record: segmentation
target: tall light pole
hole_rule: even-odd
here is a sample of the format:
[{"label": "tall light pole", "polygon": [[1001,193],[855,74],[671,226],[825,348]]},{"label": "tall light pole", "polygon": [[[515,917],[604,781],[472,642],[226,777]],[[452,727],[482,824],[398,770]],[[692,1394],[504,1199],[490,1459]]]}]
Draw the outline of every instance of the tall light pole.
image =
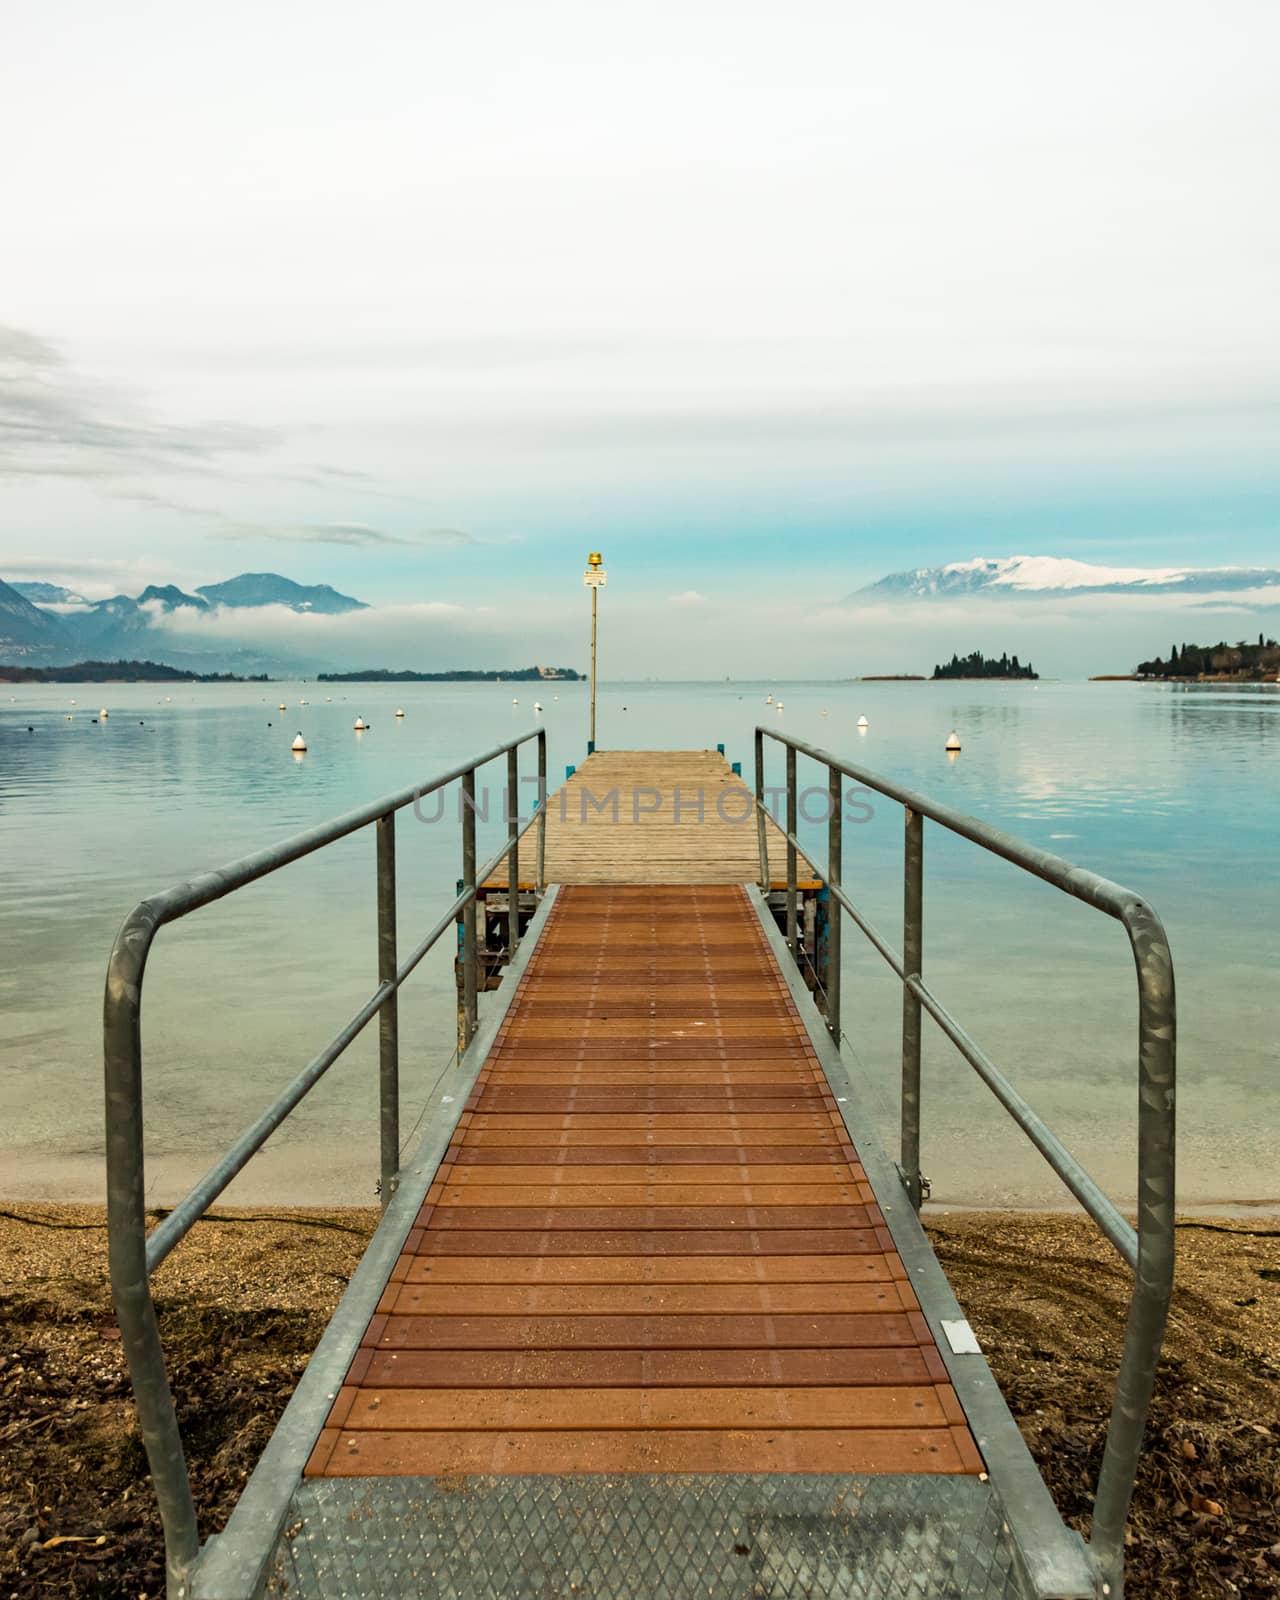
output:
[{"label": "tall light pole", "polygon": [[589,564],[584,576],[584,585],[591,589],[591,666],[590,693],[590,717],[588,747],[588,754],[594,754],[596,741],[596,680],[597,658],[597,621],[598,591],[606,584],[607,575],[602,566],[602,555],[598,552],[591,552],[588,557]]}]

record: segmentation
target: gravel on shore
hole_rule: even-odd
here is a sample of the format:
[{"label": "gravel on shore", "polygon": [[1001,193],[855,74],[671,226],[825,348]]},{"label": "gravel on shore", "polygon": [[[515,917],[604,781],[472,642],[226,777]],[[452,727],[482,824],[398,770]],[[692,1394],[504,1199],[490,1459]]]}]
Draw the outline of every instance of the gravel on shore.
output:
[{"label": "gravel on shore", "polygon": [[[101,1207],[22,1203],[0,1212],[0,1597],[145,1600],[164,1594],[160,1536],[106,1283],[104,1225]],[[1187,1219],[1180,1223],[1178,1283],[1129,1532],[1128,1596],[1133,1600],[1212,1596],[1280,1596],[1280,1233],[1268,1220]],[[156,1297],[202,1523],[202,1538],[221,1527],[309,1358],[378,1218],[375,1210],[274,1210],[221,1212],[198,1226],[155,1276]],[[1058,1214],[934,1213],[926,1219],[939,1255],[1063,1515],[1085,1530],[1108,1416],[1128,1294],[1128,1274],[1086,1220]]]}]

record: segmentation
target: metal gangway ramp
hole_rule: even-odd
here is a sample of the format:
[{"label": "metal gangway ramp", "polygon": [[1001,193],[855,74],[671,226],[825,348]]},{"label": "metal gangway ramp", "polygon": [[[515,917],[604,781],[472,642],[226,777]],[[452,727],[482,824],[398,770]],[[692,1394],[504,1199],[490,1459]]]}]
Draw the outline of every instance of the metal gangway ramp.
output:
[{"label": "metal gangway ramp", "polygon": [[[610,832],[596,810],[553,809],[539,731],[540,803],[526,822],[513,815],[496,860],[477,868],[474,807],[462,809],[463,883],[454,904],[403,964],[396,953],[394,815],[417,797],[456,782],[474,802],[477,767],[505,755],[510,793],[517,793],[519,739],[404,793],[143,903],[125,922],[111,959],[105,1008],[112,1283],[165,1533],[170,1595],[196,1600],[424,1596],[455,1600],[731,1600],[1086,1597],[1121,1593],[1124,1524],[1167,1304],[1172,1263],[1172,974],[1158,921],[1136,896],[792,739],[786,745],[786,827],[767,814],[763,730],[759,731],[754,794],[705,753],[631,752],[589,757],[569,789],[639,769],[665,797],[696,768],[749,797],[744,820],[714,820],[758,846],[758,882],[706,880],[741,869],[741,844],[707,834],[649,851],[642,829],[681,826],[661,805],[633,818],[609,875]],[[149,1287],[149,1274],[373,1016],[380,1024],[384,1217],[226,1530],[201,1545]],[[918,1222],[920,1014],[932,1014],[1136,1270],[1135,1291],[1089,1545],[1061,1521]],[[371,1000],[148,1239],[144,1224],[139,1006],[147,949],[161,925],[370,823],[377,833],[380,983]],[[1124,921],[1138,962],[1140,1046],[1139,1229],[1135,1232],[920,979],[922,824],[927,815]],[[842,883],[840,807],[831,808],[822,1013],[799,955],[798,887],[814,872],[795,835],[797,755],[823,763],[833,798],[847,775],[906,806],[904,956],[869,925]],[[839,1050],[838,942],[845,911],[904,980],[903,1164],[884,1152]],[[465,1050],[438,1086],[436,1111],[416,1156],[399,1168],[397,991],[424,955],[456,920],[461,928]],[[532,920],[510,895],[505,977],[480,1022],[476,904],[485,884],[521,884],[521,839],[535,829]],[[589,883],[545,883],[547,856],[570,878],[576,856]],[[776,902],[775,853],[786,869]]]}]

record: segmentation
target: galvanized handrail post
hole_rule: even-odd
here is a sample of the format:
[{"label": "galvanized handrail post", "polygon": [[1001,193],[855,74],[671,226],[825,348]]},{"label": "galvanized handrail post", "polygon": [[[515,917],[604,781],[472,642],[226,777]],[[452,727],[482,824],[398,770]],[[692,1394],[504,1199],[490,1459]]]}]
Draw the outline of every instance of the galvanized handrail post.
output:
[{"label": "galvanized handrail post", "polygon": [[[380,1205],[385,1212],[398,1185],[399,1163],[399,1071],[398,990],[393,990],[381,1004],[379,1015]],[[398,972],[396,884],[395,813],[390,811],[376,821],[377,914],[378,984],[394,983]]]},{"label": "galvanized handrail post", "polygon": [[763,895],[768,896],[772,887],[769,866],[765,812],[765,777],[763,732],[757,727],[754,738],[755,782],[755,810],[759,859],[760,887]]},{"label": "galvanized handrail post", "polygon": [[463,892],[468,896],[463,911],[463,1049],[470,1045],[478,1026],[477,979],[476,833],[475,767],[465,771],[461,781],[462,870]]},{"label": "galvanized handrail post", "polygon": [[507,807],[508,841],[507,869],[508,887],[508,960],[514,960],[520,942],[519,927],[519,899],[520,891],[519,868],[519,802],[518,789],[519,779],[517,750],[513,747],[507,754],[507,785],[508,803]]},{"label": "galvanized handrail post", "polygon": [[843,792],[841,773],[833,766],[828,769],[828,870],[826,993],[826,1019],[829,1030],[838,1047],[841,1039],[841,949],[842,909],[839,899],[830,892],[830,884],[842,884],[842,814]]},{"label": "galvanized handrail post", "polygon": [[796,771],[796,751],[789,743],[786,747],[786,801],[787,833],[786,859],[787,875],[786,902],[786,940],[793,959],[798,961],[799,953],[797,931],[797,854],[794,842],[798,824],[798,805]]},{"label": "galvanized handrail post", "polygon": [[136,1409],[164,1534],[168,1600],[186,1600],[190,1571],[200,1551],[197,1518],[151,1290],[146,1250],[145,1175],[140,1014],[145,963],[158,925],[145,902],[126,920],[111,955],[104,998],[104,1043],[109,1273],[125,1358],[131,1375]]},{"label": "galvanized handrail post", "polygon": [[537,738],[537,761],[539,817],[536,834],[536,871],[535,882],[536,894],[540,899],[545,890],[546,815],[548,802],[547,783],[547,740],[545,728],[539,728]]},{"label": "galvanized handrail post", "polygon": [[919,1211],[922,1193],[920,1165],[921,1109],[921,1005],[908,980],[922,977],[923,903],[923,817],[908,805],[905,809],[903,962],[901,1117],[901,1172],[912,1206]]},{"label": "galvanized handrail post", "polygon": [[1122,1356],[1095,1497],[1090,1547],[1113,1596],[1122,1595],[1125,1524],[1135,1481],[1173,1285],[1175,1258],[1176,997],[1171,955],[1161,921],[1146,903],[1137,902],[1129,907],[1123,920],[1133,949],[1139,984],[1138,1258]]}]

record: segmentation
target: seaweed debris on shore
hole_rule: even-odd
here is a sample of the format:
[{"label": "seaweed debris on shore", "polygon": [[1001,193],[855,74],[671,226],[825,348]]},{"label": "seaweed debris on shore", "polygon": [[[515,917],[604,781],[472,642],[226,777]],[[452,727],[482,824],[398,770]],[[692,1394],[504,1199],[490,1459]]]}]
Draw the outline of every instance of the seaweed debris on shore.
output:
[{"label": "seaweed debris on shore", "polygon": [[[45,1600],[132,1600],[164,1594],[161,1539],[106,1282],[104,1216],[97,1206],[15,1204],[0,1211],[0,1479],[0,1595]],[[1182,1223],[1179,1278],[1129,1530],[1129,1600],[1280,1596],[1280,1230],[1264,1220]],[[378,1220],[375,1210],[338,1211],[224,1212],[200,1225],[155,1276],[157,1302],[205,1538],[224,1525]],[[1062,1512],[1085,1528],[1108,1414],[1128,1291],[1127,1275],[1088,1223],[1067,1215],[934,1212],[927,1220],[935,1246]]]}]

